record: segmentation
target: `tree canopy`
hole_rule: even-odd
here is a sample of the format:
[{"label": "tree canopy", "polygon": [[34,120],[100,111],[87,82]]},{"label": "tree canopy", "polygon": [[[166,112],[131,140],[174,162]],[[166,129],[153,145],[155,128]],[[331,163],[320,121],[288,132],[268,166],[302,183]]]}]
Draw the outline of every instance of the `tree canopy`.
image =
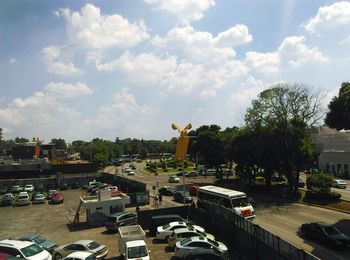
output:
[{"label": "tree canopy", "polygon": [[350,129],[350,82],[343,82],[339,91],[339,93],[338,97],[333,97],[332,101],[329,103],[328,107],[329,111],[326,115],[325,122],[328,126],[332,128],[336,128],[337,130],[346,129]]}]

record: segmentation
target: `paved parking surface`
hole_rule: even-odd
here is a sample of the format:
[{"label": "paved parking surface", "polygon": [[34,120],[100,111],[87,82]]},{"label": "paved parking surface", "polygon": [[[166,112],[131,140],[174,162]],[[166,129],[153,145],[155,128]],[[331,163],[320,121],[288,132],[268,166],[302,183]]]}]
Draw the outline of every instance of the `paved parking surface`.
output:
[{"label": "paved parking surface", "polygon": [[[106,259],[116,259],[119,255],[117,240],[115,233],[106,232],[105,227],[93,228],[88,228],[83,224],[71,225],[69,219],[72,220],[73,218],[71,209],[75,210],[78,206],[82,190],[68,190],[62,192],[65,198],[64,203],[56,205],[43,204],[15,207],[0,207],[0,240],[10,238],[17,238],[26,234],[38,234],[56,242],[61,245],[83,239],[91,239],[107,246],[109,251]],[[159,243],[152,237],[147,237],[147,245],[151,251],[150,255],[152,259],[171,259],[174,253],[166,248],[167,244],[163,243]],[[84,221],[84,215],[81,215],[81,221]]]}]

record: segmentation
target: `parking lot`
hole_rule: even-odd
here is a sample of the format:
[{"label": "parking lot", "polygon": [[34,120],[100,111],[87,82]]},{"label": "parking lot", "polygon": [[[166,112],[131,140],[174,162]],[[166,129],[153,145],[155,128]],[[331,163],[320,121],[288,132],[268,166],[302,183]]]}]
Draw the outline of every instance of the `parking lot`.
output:
[{"label": "parking lot", "polygon": [[[91,239],[107,246],[109,251],[106,259],[117,259],[119,255],[116,233],[111,233],[106,231],[105,227],[91,228],[87,227],[84,222],[85,215],[82,213],[79,224],[72,224],[73,217],[73,211],[77,209],[79,202],[79,198],[82,194],[82,190],[77,189],[62,191],[64,198],[64,203],[52,205],[47,203],[15,207],[16,206],[0,207],[0,240],[11,238],[15,239],[27,234],[34,234],[41,235],[48,239],[55,241],[59,245],[61,245],[83,239]],[[159,243],[152,237],[147,237],[147,243],[148,247],[151,251],[150,255],[152,259],[169,259],[173,257],[173,252],[167,249],[167,243]]]}]

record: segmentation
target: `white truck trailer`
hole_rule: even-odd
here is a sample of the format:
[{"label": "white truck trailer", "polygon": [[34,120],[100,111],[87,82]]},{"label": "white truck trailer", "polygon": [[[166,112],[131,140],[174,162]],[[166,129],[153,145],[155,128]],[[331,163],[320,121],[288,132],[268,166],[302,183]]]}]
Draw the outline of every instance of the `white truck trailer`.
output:
[{"label": "white truck trailer", "polygon": [[118,242],[120,254],[122,255],[123,259],[128,260],[136,259],[143,260],[148,260],[150,259],[149,255],[149,251],[146,244],[146,235],[144,231],[140,225],[134,225],[130,226],[124,226],[118,228]]}]

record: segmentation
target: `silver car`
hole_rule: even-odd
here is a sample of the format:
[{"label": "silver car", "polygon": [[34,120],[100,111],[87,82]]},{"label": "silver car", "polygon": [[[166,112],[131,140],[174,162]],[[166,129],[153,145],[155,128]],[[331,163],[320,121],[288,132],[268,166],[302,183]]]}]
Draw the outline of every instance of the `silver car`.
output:
[{"label": "silver car", "polygon": [[102,259],[108,254],[108,250],[106,246],[102,245],[95,241],[91,240],[80,240],[73,243],[60,246],[54,249],[52,253],[53,258],[56,260],[61,259],[64,257],[66,257],[70,254],[77,251],[82,251],[94,253],[96,255],[97,259]]},{"label": "silver car", "polygon": [[37,194],[36,194],[33,200],[33,204],[45,203],[46,201],[46,199],[44,195],[45,194],[39,193]]}]

